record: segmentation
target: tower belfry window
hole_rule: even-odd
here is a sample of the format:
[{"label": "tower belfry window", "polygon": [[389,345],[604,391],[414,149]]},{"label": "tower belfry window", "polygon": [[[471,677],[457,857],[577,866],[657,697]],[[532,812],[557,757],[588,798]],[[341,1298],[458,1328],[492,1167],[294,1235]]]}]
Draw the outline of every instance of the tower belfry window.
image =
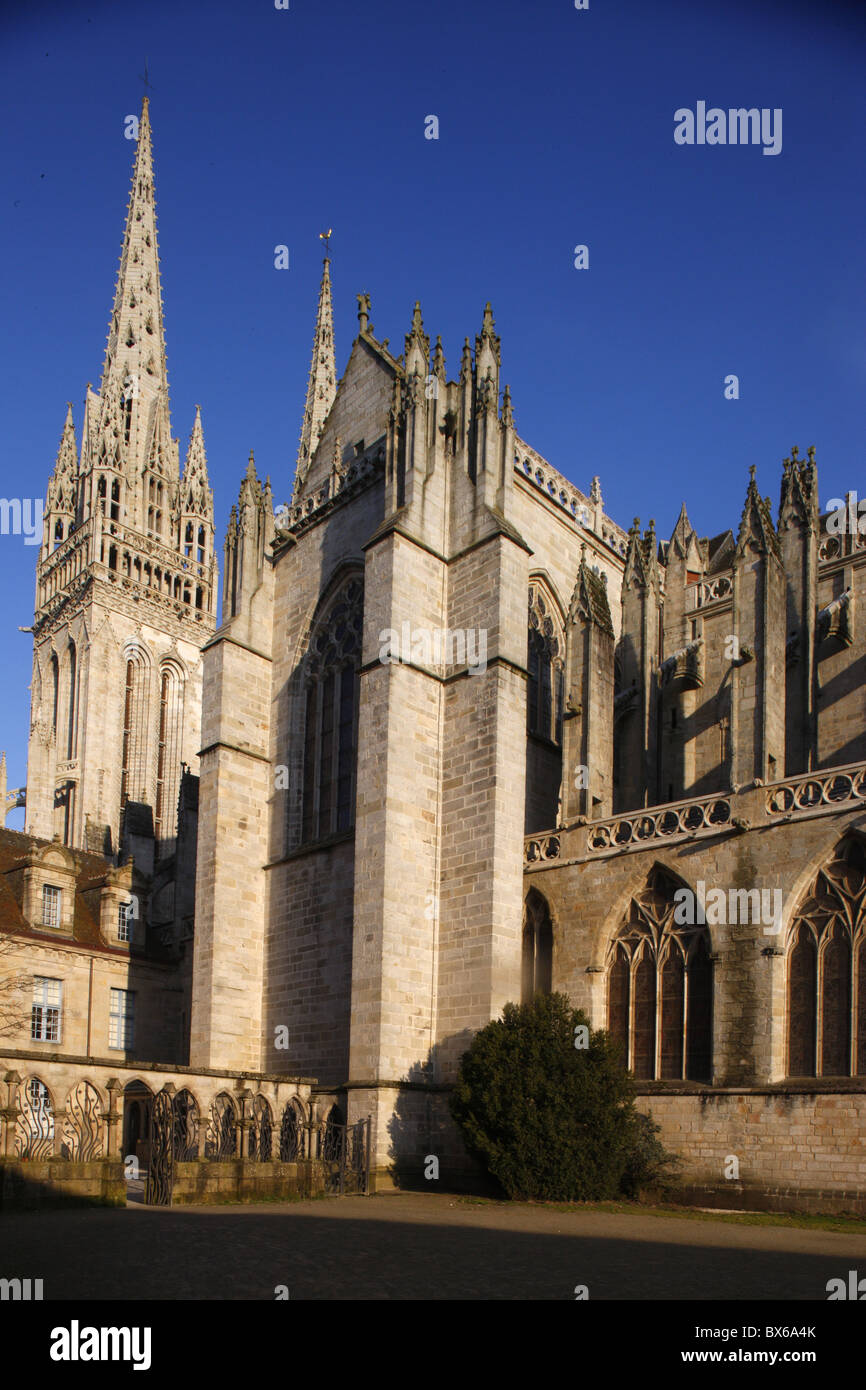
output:
[{"label": "tower belfry window", "polygon": [[127,661],[121,763],[121,787],[120,791],[121,811],[125,808],[127,801],[147,801],[147,700],[148,672],[141,657],[130,657]]},{"label": "tower belfry window", "polygon": [[157,842],[173,837],[176,832],[176,817],[179,783],[183,696],[180,676],[174,668],[167,667],[161,672],[159,727],[157,762],[157,780],[155,814],[155,833]]}]

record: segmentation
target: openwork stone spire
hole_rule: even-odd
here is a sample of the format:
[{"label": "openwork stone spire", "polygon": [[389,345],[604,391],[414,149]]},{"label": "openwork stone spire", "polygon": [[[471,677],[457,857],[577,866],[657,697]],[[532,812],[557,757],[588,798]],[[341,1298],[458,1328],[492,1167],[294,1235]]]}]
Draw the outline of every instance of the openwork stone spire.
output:
[{"label": "openwork stone spire", "polygon": [[54,510],[71,516],[75,514],[78,462],[77,449],[71,402],[68,404],[67,413],[54,471],[48,485],[46,497],[46,512]]},{"label": "openwork stone spire", "polygon": [[332,300],[329,256],[323,261],[323,272],[320,290],[311,365],[295,475],[294,495],[299,494],[320,438],[323,426],[336,394],[336,380]]},{"label": "openwork stone spire", "polygon": [[109,377],[116,370],[123,369],[123,376],[138,374],[153,391],[168,390],[158,249],[151,134],[148,101],[146,96],[143,101],[127,216],[100,393],[104,394]]},{"label": "openwork stone spire", "polygon": [[183,510],[207,517],[212,513],[211,494],[208,478],[205,449],[200,409],[197,404],[193,429],[191,434],[184,467],[182,488]]},{"label": "openwork stone spire", "polygon": [[[156,219],[152,148],[148,99],[143,100],[120,262],[99,395],[89,400],[82,463],[82,474],[93,468],[123,473],[126,478],[125,519],[139,529],[144,529],[147,506],[141,487],[147,469],[172,488],[177,483],[179,471],[178,451],[171,432]],[[84,515],[89,515],[92,486],[85,486]]]}]

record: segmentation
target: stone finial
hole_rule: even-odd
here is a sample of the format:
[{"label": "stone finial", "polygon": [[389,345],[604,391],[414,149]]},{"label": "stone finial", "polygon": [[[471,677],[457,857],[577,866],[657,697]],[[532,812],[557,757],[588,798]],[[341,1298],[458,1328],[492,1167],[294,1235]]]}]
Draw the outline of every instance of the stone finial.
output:
[{"label": "stone finial", "polygon": [[471,380],[472,370],[472,356],[469,338],[467,336],[464,340],[464,344],[462,352],[460,377],[461,383],[466,383]]},{"label": "stone finial", "polygon": [[365,334],[368,330],[369,316],[371,309],[371,301],[369,293],[361,293],[356,296],[358,303],[358,310],[359,332]]}]

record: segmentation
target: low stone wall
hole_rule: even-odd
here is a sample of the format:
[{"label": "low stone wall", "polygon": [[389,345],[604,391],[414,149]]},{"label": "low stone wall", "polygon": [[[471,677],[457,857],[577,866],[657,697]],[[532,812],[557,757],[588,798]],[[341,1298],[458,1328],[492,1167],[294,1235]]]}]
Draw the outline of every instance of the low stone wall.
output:
[{"label": "low stone wall", "polygon": [[[268,1202],[325,1195],[326,1172],[334,1167],[315,1160],[262,1162],[247,1160],[202,1161],[175,1163],[172,1205]],[[125,1206],[130,1195],[122,1162],[98,1159],[80,1163],[61,1160],[15,1162],[0,1160],[0,1210],[20,1210],[77,1206]],[[144,1190],[144,1178],[135,1185],[141,1200]]]},{"label": "low stone wall", "polygon": [[674,1091],[644,1085],[636,1103],[661,1126],[660,1141],[680,1158],[678,1197],[688,1203],[732,1209],[866,1214],[866,1088],[856,1082],[848,1089],[825,1090],[790,1087],[713,1089],[681,1087]]},{"label": "low stone wall", "polygon": [[224,1160],[216,1162],[201,1161],[183,1162],[175,1164],[172,1197],[172,1206],[197,1204],[244,1203],[285,1200],[294,1197],[309,1197],[323,1195],[325,1188],[325,1169],[318,1161],[282,1162],[253,1162],[238,1160]]},{"label": "low stone wall", "polygon": [[127,1199],[127,1190],[123,1165],[120,1161],[96,1160],[81,1162],[48,1159],[20,1162],[0,1159],[0,1210],[53,1208],[69,1206],[125,1206]]}]

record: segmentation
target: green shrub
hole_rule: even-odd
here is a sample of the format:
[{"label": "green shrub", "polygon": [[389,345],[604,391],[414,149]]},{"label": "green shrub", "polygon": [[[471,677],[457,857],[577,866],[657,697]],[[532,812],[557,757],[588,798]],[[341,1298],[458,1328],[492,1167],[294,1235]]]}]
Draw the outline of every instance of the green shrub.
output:
[{"label": "green shrub", "polygon": [[502,1017],[480,1031],[463,1057],[450,1105],[469,1151],[478,1158],[510,1198],[570,1201],[633,1196],[646,1186],[659,1185],[672,1161],[656,1138],[658,1126],[634,1108],[632,1079],[623,1068],[618,1047],[604,1030],[592,1031],[584,1013],[574,1010],[564,995],[537,995],[529,1005],[506,1004]]}]

